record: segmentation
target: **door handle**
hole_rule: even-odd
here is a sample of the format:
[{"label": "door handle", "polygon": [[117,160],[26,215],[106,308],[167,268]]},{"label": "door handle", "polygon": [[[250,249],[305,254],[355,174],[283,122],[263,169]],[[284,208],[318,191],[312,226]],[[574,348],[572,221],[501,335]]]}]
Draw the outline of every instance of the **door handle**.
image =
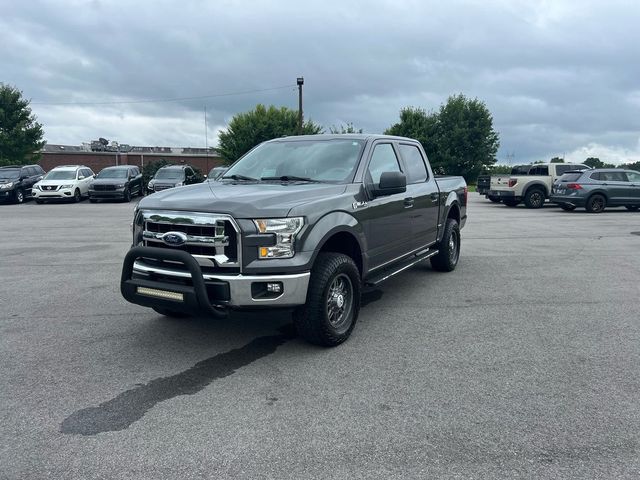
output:
[{"label": "door handle", "polygon": [[430,196],[431,200],[434,202],[438,202],[439,198],[439,194],[437,193],[432,193]]},{"label": "door handle", "polygon": [[414,203],[414,198],[412,197],[408,197],[404,199],[404,206],[405,208],[409,208],[413,207]]}]

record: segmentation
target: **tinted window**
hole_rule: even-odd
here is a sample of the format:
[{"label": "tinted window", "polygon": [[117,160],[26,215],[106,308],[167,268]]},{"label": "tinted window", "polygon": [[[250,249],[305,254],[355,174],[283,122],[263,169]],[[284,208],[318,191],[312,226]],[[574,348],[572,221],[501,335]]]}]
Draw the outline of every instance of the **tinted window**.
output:
[{"label": "tinted window", "polygon": [[185,171],[186,175],[189,176],[193,176],[194,174],[193,170],[189,168],[186,168]]},{"label": "tinted window", "polygon": [[567,173],[562,176],[560,180],[562,182],[574,182],[578,180],[583,174],[581,173]]},{"label": "tinted window", "polygon": [[626,172],[626,174],[630,182],[632,182],[636,183],[640,182],[640,173],[636,172]]},{"label": "tinted window", "polygon": [[425,163],[419,148],[413,145],[400,144],[400,151],[405,162],[407,170],[407,183],[417,183],[424,182],[427,178],[427,171]]},{"label": "tinted window", "polygon": [[578,166],[566,164],[568,165],[556,165],[556,173],[557,175],[561,175],[570,170],[572,170],[581,169],[576,167]]},{"label": "tinted window", "polygon": [[624,172],[601,172],[601,180],[605,181],[609,181],[628,182],[628,178]]},{"label": "tinted window", "polygon": [[530,169],[529,174],[531,175],[535,175],[544,176],[549,175],[548,169],[548,165],[535,165]]},{"label": "tinted window", "polygon": [[374,149],[368,169],[368,173],[373,183],[377,185],[380,181],[381,174],[384,172],[400,172],[401,170],[393,148],[391,144],[378,144]]},{"label": "tinted window", "polygon": [[531,167],[531,165],[517,165],[519,166],[514,166],[511,171],[511,175],[524,175],[528,174]]}]

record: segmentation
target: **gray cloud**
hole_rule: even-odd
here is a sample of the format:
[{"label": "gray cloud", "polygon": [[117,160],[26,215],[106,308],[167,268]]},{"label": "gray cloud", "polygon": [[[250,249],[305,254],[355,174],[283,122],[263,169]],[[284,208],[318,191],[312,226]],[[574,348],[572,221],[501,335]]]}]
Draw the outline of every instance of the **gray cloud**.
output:
[{"label": "gray cloud", "polygon": [[0,19],[0,80],[18,86],[34,101],[33,109],[45,126],[46,138],[53,143],[77,143],[101,136],[132,144],[202,146],[204,142],[203,107],[208,107],[209,141],[214,144],[217,130],[224,127],[234,113],[250,109],[257,103],[297,106],[296,88],[181,102],[110,105],[38,105],[34,102],[79,102],[183,97],[252,90],[292,84],[298,75],[305,75],[305,115],[326,126],[351,122],[369,132],[380,132],[396,121],[401,107],[412,105],[434,110],[451,94],[460,92],[485,101],[493,114],[495,127],[501,133],[500,161],[511,151],[519,163],[561,155],[580,160],[583,155],[595,152],[604,159],[616,162],[639,159],[640,117],[640,65],[635,61],[640,7],[635,2],[513,1],[467,1],[451,2],[397,1],[356,2],[230,1],[208,2],[195,0],[179,2],[13,2]]}]

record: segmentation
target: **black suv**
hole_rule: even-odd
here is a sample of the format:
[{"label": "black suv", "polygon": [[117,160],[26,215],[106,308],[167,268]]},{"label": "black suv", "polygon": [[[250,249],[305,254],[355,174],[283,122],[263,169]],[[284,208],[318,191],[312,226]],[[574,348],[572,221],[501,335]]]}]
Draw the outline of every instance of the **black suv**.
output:
[{"label": "black suv", "polygon": [[128,203],[134,195],[138,195],[142,196],[144,192],[142,174],[137,166],[115,166],[102,169],[89,187],[89,198],[92,203],[105,199],[121,199]]},{"label": "black suv", "polygon": [[14,166],[8,166],[0,167],[0,200],[11,201],[15,203],[23,203],[24,200],[32,196],[32,188],[35,183],[41,180],[45,172],[39,165],[29,165],[23,166],[18,165]]},{"label": "black suv", "polygon": [[188,165],[170,165],[159,169],[153,178],[149,181],[148,188],[148,192],[155,192],[179,186],[187,185],[201,182],[202,180],[196,173],[192,167]]}]

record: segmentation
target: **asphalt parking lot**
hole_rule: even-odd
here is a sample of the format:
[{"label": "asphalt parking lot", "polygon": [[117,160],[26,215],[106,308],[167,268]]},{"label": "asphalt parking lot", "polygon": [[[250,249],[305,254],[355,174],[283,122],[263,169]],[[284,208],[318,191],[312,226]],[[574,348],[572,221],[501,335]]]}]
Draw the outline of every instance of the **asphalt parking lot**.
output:
[{"label": "asphalt parking lot", "polygon": [[349,341],[336,349],[315,348],[293,337],[286,314],[242,314],[223,321],[201,319],[173,320],[124,301],[119,292],[120,263],[129,246],[133,204],[103,204],[1,205],[0,420],[0,478],[167,478],[271,478],[275,479],[382,478],[638,478],[640,474],[640,234],[640,214],[618,209],[595,215],[547,207],[538,211],[496,205],[470,193],[469,222],[463,231],[461,259],[457,271],[446,274],[419,265],[367,294],[358,325]]}]

